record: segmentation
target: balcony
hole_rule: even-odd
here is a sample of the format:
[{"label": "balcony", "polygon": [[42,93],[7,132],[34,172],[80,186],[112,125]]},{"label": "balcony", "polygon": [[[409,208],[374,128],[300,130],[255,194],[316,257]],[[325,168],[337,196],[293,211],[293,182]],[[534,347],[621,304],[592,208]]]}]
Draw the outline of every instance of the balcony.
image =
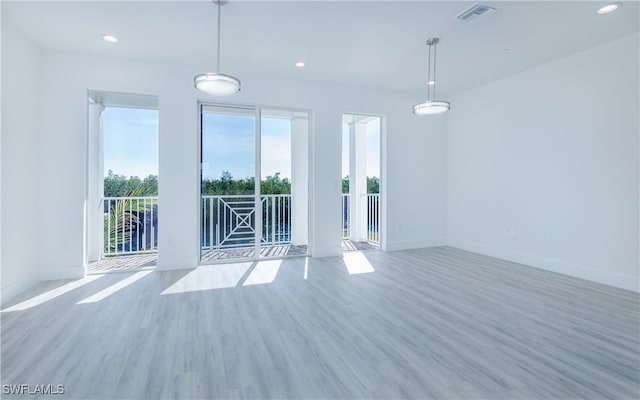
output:
[{"label": "balcony", "polygon": [[[100,272],[148,267],[155,265],[158,246],[158,196],[148,197],[114,197],[104,198],[104,233],[101,260],[89,264],[89,272]],[[256,247],[254,196],[234,195],[202,196],[201,258],[202,262],[255,257]],[[292,196],[288,194],[275,195],[261,195],[262,230],[259,249],[261,257],[282,257],[308,254],[306,243],[297,243],[296,228],[292,219]],[[379,193],[362,196],[360,209],[364,214],[365,225],[358,228],[352,225],[352,203],[349,194],[342,194],[342,211],[343,251],[349,251],[370,249],[379,247]],[[357,231],[362,232],[359,237],[351,236]]]},{"label": "balcony", "polygon": [[158,239],[158,196],[152,197],[111,197],[103,199],[104,209],[104,222],[103,257],[123,255],[151,253],[157,251]]}]

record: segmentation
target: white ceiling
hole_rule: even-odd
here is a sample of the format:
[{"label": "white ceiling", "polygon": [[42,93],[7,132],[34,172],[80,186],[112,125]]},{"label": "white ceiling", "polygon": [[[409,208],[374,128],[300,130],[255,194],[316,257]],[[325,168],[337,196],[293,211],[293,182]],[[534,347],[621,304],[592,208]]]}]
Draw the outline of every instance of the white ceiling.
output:
[{"label": "white ceiling", "polygon": [[[626,2],[614,13],[599,16],[595,11],[606,2],[578,1],[561,2],[481,1],[498,8],[497,12],[470,23],[458,21],[455,16],[475,3],[466,1],[354,1],[311,2],[307,1],[231,1],[222,9],[222,72],[238,75],[243,71],[287,78],[335,82],[422,92],[425,85],[426,51],[425,39],[434,36],[442,38],[438,47],[438,93],[447,95],[497,79],[614,39],[639,30],[639,2]],[[216,6],[206,1],[164,1],[2,2],[2,19],[11,21],[42,47],[83,53],[166,61],[197,66],[214,65]],[[112,33],[121,40],[114,45],[105,42],[99,37],[103,33]],[[293,66],[298,59],[307,63],[303,70]]]}]

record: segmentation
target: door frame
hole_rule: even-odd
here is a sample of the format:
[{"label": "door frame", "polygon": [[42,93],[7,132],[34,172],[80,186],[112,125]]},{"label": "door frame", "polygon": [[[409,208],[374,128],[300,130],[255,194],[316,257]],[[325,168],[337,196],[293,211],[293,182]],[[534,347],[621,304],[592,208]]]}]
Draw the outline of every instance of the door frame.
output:
[{"label": "door frame", "polygon": [[[304,257],[310,257],[312,247],[312,223],[311,214],[313,199],[311,190],[313,182],[312,141],[312,110],[292,107],[269,106],[254,104],[220,103],[198,100],[197,105],[198,124],[197,131],[197,150],[198,154],[196,166],[198,185],[198,241],[197,245],[198,265],[210,265],[243,262],[253,262],[263,260]],[[202,262],[202,185],[202,143],[203,111],[204,107],[212,107],[222,109],[232,109],[253,110],[255,114],[255,168],[254,173],[255,177],[254,196],[255,217],[254,256],[249,258],[238,258],[217,260]],[[282,256],[260,257],[260,252],[262,232],[261,176],[261,145],[262,139],[261,122],[263,110],[307,113],[308,127],[307,131],[308,141],[307,152],[308,174],[307,181],[308,201],[307,224],[307,253],[303,255]]]},{"label": "door frame", "polygon": [[385,115],[365,112],[356,112],[346,111],[341,113],[341,118],[345,115],[352,115],[370,117],[376,117],[380,119],[380,201],[380,219],[379,223],[380,237],[380,251],[387,251],[387,169],[387,118]]},{"label": "door frame", "polygon": [[[84,142],[83,177],[84,189],[83,224],[83,250],[82,261],[85,275],[88,271],[89,263],[104,259],[104,202],[92,203],[91,199],[104,198],[104,136],[102,115],[106,108],[115,108],[149,110],[158,111],[158,123],[160,119],[160,111],[159,96],[154,94],[92,89],[86,89],[86,96]],[[98,116],[92,116],[90,109],[92,104],[103,106]],[[156,161],[158,168],[160,167],[159,152]],[[152,253],[159,254],[158,245]],[[160,131],[158,127],[158,145],[160,142]],[[99,257],[90,256],[97,253]],[[159,170],[157,179],[160,180]],[[123,255],[118,253],[117,257]],[[91,129],[94,124],[95,129]],[[96,222],[91,222],[94,218]]]}]

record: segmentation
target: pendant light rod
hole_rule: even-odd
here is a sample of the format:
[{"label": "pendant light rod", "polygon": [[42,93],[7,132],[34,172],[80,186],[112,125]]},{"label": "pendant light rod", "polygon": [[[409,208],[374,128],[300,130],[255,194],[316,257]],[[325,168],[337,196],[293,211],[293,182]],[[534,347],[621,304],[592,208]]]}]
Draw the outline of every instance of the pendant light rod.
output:
[{"label": "pendant light rod", "polygon": [[216,73],[220,73],[220,47],[221,37],[220,39],[221,33],[221,6],[222,1],[220,0],[214,0],[214,1],[217,5],[217,12],[218,10],[217,17],[217,54]]},{"label": "pendant light rod", "polygon": [[[428,65],[427,88],[427,101],[435,99],[436,91],[436,52],[437,46],[436,46],[439,42],[439,38],[435,37],[436,38],[431,38],[426,41],[428,48]],[[433,63],[433,74],[432,76],[431,69]],[[433,48],[433,61],[432,58],[432,46]],[[431,85],[434,88],[430,88]]]},{"label": "pendant light rod", "polygon": [[230,75],[220,73],[221,53],[221,7],[227,3],[227,0],[211,0],[217,7],[217,32],[216,42],[217,46],[216,53],[216,57],[215,72],[199,74],[194,77],[194,85],[196,89],[208,95],[215,96],[227,96],[239,92],[241,87],[241,83],[239,79]]},{"label": "pendant light rod", "polygon": [[413,113],[417,115],[422,115],[437,114],[445,112],[450,109],[450,102],[436,99],[436,85],[437,45],[439,42],[439,38],[435,37],[427,40],[426,44],[428,48],[427,83],[426,81],[427,91],[426,101],[413,106]]},{"label": "pendant light rod", "polygon": [[433,87],[432,100],[436,98],[436,83],[437,85],[436,78],[436,68],[437,64],[436,60],[437,56],[436,51],[437,53],[437,46],[436,46],[440,39],[436,38],[435,37],[433,44],[434,61],[433,68]]},{"label": "pendant light rod", "polygon": [[427,80],[426,84],[427,88],[427,94],[426,99],[430,101],[430,95],[431,87],[430,89],[431,75],[431,45],[428,44],[430,42],[427,42],[428,45],[428,61],[427,76]]}]

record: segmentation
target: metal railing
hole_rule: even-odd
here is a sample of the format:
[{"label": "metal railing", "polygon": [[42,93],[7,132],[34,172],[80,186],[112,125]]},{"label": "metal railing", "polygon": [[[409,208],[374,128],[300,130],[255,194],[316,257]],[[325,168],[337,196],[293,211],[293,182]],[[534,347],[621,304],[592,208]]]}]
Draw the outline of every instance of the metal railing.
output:
[{"label": "metal railing", "polygon": [[[358,215],[361,211],[365,212],[362,208],[366,207],[366,223],[367,240],[372,243],[379,244],[380,242],[380,195],[376,193],[371,193],[366,195],[362,195],[361,200],[358,205]],[[342,240],[351,239],[352,219],[350,214],[351,202],[350,194],[342,193]],[[358,228],[357,232],[361,232]]]},{"label": "metal railing", "polygon": [[370,193],[366,195],[367,213],[367,237],[368,241],[374,243],[379,244],[380,242],[380,194],[374,194]]},{"label": "metal railing", "polygon": [[[255,200],[254,195],[203,195],[202,200],[202,215],[201,246],[203,250],[245,247],[255,244],[256,225]],[[292,239],[292,198],[290,194],[276,194],[274,195],[260,195],[262,223],[261,245],[273,245],[290,244]]]},{"label": "metal railing", "polygon": [[[156,252],[158,244],[158,196],[150,197],[113,197],[103,198],[104,216],[104,239],[103,256]],[[256,214],[254,205],[255,197],[251,195],[204,195],[202,199],[202,216],[201,245],[204,250],[243,247],[255,243]],[[262,219],[261,245],[290,244],[292,239],[292,198],[290,194],[261,195]],[[367,239],[373,243],[380,244],[380,194],[367,194],[366,198],[367,220]],[[349,239],[351,234],[350,194],[342,194],[342,239]]]},{"label": "metal railing", "polygon": [[157,251],[158,237],[158,196],[152,197],[109,197],[103,198],[104,225],[104,239],[103,256],[109,256],[153,252]]},{"label": "metal railing", "polygon": [[343,193],[342,196],[342,239],[345,240],[350,238],[350,195]]},{"label": "metal railing", "polygon": [[287,244],[291,243],[292,237],[292,222],[291,218],[292,204],[292,196],[289,194],[282,194],[278,195],[261,195],[262,211],[262,244]]}]

